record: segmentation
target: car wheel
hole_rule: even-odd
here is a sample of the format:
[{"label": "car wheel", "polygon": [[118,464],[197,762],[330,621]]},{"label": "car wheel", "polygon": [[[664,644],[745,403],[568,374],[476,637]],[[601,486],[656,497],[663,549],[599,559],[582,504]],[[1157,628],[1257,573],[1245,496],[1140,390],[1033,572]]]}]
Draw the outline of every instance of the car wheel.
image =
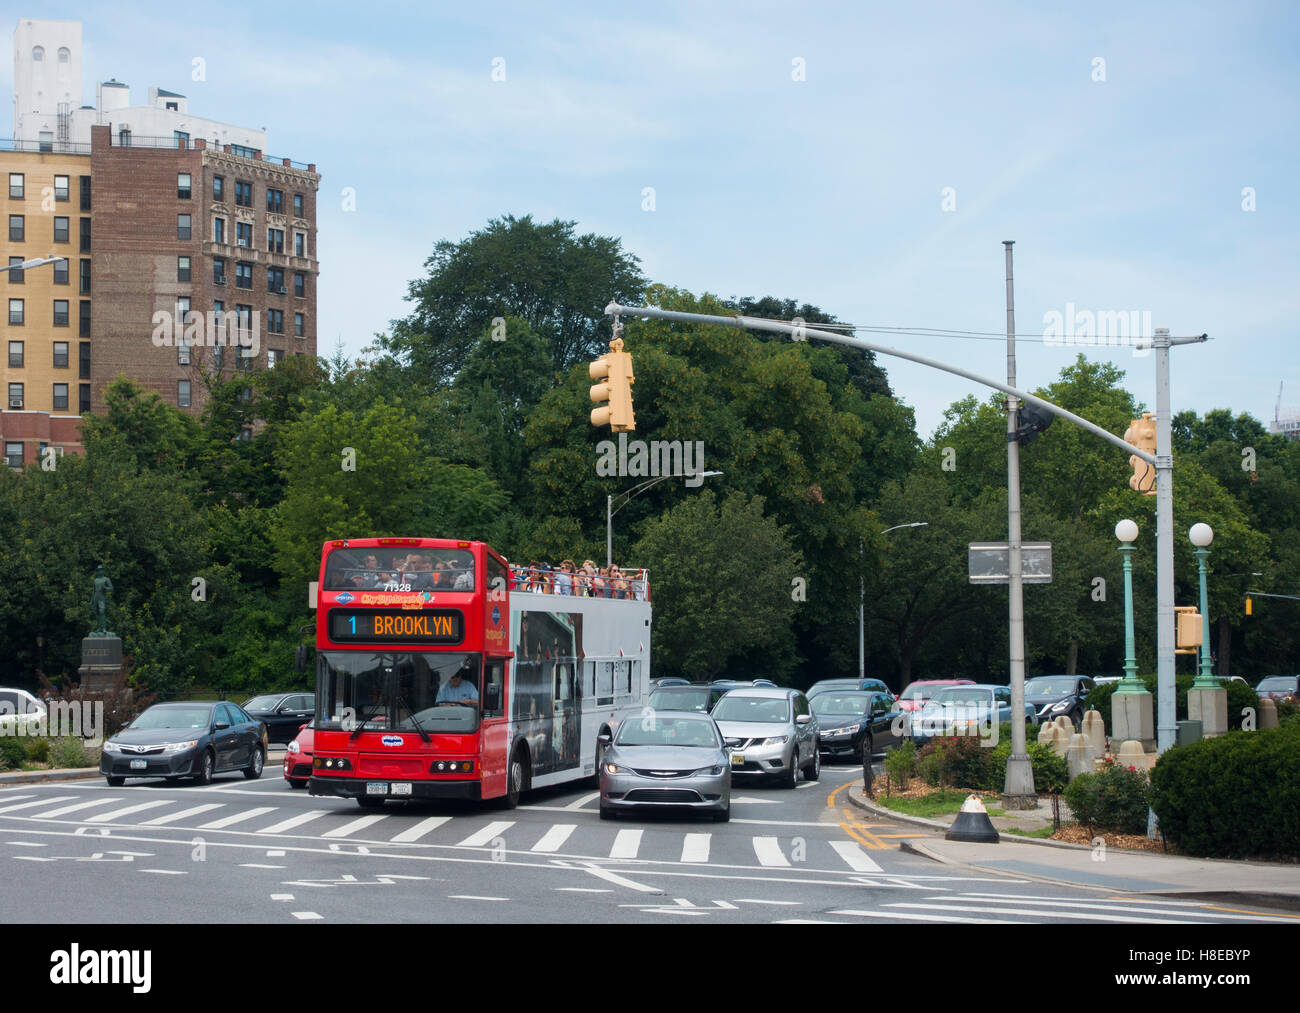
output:
[{"label": "car wheel", "polygon": [[798,760],[798,752],[797,747],[792,751],[791,761],[781,781],[782,788],[791,789],[795,788],[798,780],[799,767]]},{"label": "car wheel", "polygon": [[111,787],[120,787],[124,785],[125,781],[125,777],[117,776],[106,776],[107,784]]},{"label": "car wheel", "polygon": [[245,778],[250,780],[260,778],[264,767],[264,756],[260,746],[255,748],[248,767],[243,770],[243,774]]},{"label": "car wheel", "polygon": [[720,811],[717,811],[712,814],[715,822],[729,822],[730,816],[730,809],[728,803],[728,807]]},{"label": "car wheel", "polygon": [[520,749],[516,749],[511,756],[507,773],[507,791],[502,800],[502,807],[509,809],[516,808],[525,789],[526,777],[526,763],[524,751]]},{"label": "car wheel", "polygon": [[210,750],[205,750],[200,761],[200,769],[194,776],[196,783],[203,785],[212,784],[215,764],[214,756]]},{"label": "car wheel", "polygon": [[814,747],[812,760],[804,772],[806,781],[815,781],[819,780],[821,769],[820,746],[818,742]]},{"label": "car wheel", "polygon": [[357,801],[360,807],[364,809],[379,809],[384,806],[386,799],[385,797],[362,795],[357,797]]}]

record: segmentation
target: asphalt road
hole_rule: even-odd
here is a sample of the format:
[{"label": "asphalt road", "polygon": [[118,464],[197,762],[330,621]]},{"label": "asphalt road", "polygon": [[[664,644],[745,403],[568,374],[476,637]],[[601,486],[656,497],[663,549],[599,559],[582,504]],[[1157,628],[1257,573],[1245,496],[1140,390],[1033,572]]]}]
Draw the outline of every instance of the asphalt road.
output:
[{"label": "asphalt road", "polygon": [[466,803],[394,804],[373,813],[341,799],[313,798],[288,786],[271,760],[258,782],[227,774],[205,787],[139,780],[111,789],[101,779],[0,789],[0,877],[23,888],[0,890],[0,921],[53,923],[187,922],[204,909],[241,923],[622,922],[704,921],[729,923],[818,922],[894,924],[1044,922],[1105,924],[1293,921],[1281,915],[1225,915],[1195,902],[1118,899],[1093,891],[962,872],[899,851],[899,842],[926,832],[869,818],[843,799],[860,766],[824,767],[820,782],[801,782],[795,790],[746,782],[734,786],[731,823],[671,815],[599,821],[595,788],[587,782],[533,793],[514,811]]}]

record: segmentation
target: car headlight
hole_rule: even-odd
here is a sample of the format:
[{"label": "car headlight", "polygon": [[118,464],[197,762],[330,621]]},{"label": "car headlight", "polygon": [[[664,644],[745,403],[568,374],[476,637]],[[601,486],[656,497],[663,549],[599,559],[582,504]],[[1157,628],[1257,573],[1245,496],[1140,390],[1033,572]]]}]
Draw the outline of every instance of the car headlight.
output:
[{"label": "car headlight", "polygon": [[185,751],[193,748],[198,745],[198,739],[181,742],[170,743],[163,745],[163,754],[172,754]]},{"label": "car headlight", "polygon": [[693,772],[695,776],[717,776],[723,774],[728,768],[723,765],[718,765],[699,769]]},{"label": "car headlight", "polygon": [[301,752],[301,748],[296,740],[291,742],[290,742],[286,749],[286,752],[296,754]]},{"label": "car headlight", "polygon": [[783,735],[779,736],[769,737],[764,739],[762,745],[778,745],[786,743],[789,739],[789,735]]},{"label": "car headlight", "polygon": [[1067,711],[1071,707],[1072,703],[1070,700],[1065,700],[1057,703],[1051,707],[1051,711],[1054,713]]},{"label": "car headlight", "polygon": [[604,765],[607,773],[612,774],[630,773],[632,771],[627,767],[620,767],[619,765],[612,763],[607,763]]},{"label": "car headlight", "polygon": [[102,744],[101,749],[104,752],[112,753],[116,752],[120,752],[121,748],[119,744],[113,741],[107,741]]}]

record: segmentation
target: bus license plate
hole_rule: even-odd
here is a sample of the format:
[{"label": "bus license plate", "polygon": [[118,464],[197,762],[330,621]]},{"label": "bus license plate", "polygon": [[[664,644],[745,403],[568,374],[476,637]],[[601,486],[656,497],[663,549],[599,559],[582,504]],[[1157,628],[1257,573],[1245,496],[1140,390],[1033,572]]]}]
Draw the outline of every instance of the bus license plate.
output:
[{"label": "bus license plate", "polygon": [[742,766],[745,762],[743,754],[733,754],[731,756],[731,762],[733,766]]},{"label": "bus license plate", "polygon": [[366,786],[366,795],[388,795],[388,783],[384,782],[368,782]]},{"label": "bus license plate", "polygon": [[130,769],[135,770],[142,770],[147,769],[147,760],[141,759],[134,759],[130,761]]},{"label": "bus license plate", "polygon": [[412,792],[412,785],[408,782],[403,783],[392,783],[390,789],[392,795],[405,796],[410,796]]}]

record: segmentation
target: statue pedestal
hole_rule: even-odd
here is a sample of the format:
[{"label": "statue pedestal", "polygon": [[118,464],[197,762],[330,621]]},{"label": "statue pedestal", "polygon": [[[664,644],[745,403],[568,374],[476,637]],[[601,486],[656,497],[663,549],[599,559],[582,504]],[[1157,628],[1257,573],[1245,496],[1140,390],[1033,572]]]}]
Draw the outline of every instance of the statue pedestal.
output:
[{"label": "statue pedestal", "polygon": [[82,690],[93,692],[107,690],[121,674],[122,662],[122,639],[110,633],[103,635],[94,635],[83,638],[82,645],[82,666],[77,670]]},{"label": "statue pedestal", "polygon": [[1112,742],[1138,741],[1144,750],[1151,751],[1155,750],[1155,742],[1152,695],[1145,691],[1130,693],[1115,692],[1111,697],[1112,717]]},{"label": "statue pedestal", "polygon": [[1190,720],[1201,720],[1203,728],[1203,736],[1208,738],[1224,734],[1229,730],[1227,707],[1227,692],[1224,688],[1204,689],[1193,687],[1188,693],[1188,716]]}]

